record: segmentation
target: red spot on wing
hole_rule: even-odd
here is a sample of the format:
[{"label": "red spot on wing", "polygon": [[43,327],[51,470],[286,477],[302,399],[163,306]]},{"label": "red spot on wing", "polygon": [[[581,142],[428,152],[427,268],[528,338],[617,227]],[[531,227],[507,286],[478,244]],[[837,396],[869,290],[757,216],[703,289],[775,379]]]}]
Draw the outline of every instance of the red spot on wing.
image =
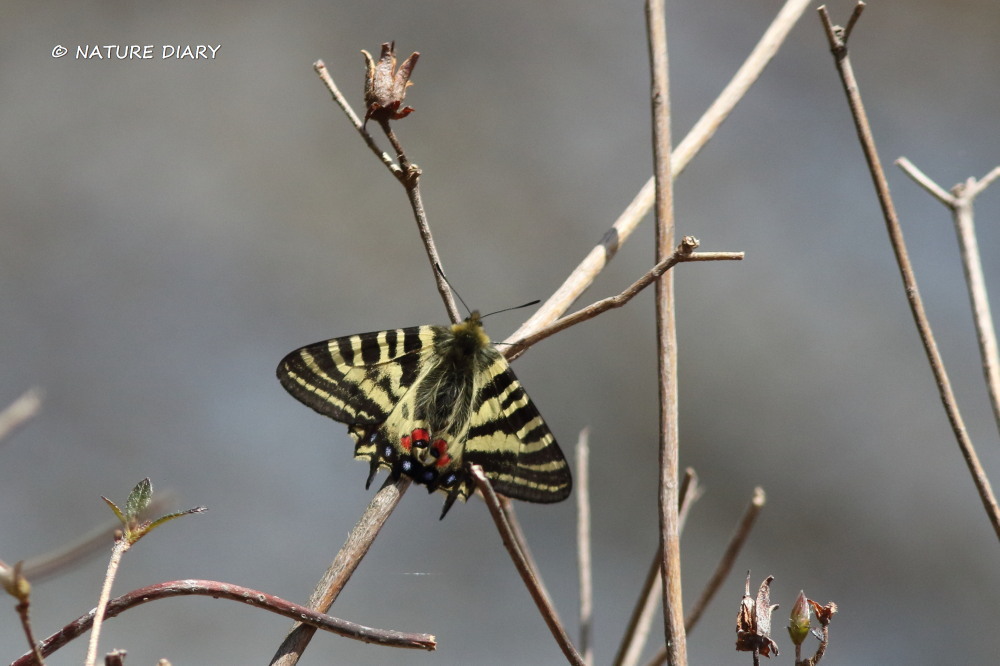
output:
[{"label": "red spot on wing", "polygon": [[412,431],[412,436],[413,444],[419,447],[423,447],[428,445],[430,441],[430,434],[426,429],[418,428]]},{"label": "red spot on wing", "polygon": [[412,443],[410,435],[402,435],[400,443],[403,449],[408,451],[411,450]]},{"label": "red spot on wing", "polygon": [[432,454],[437,459],[435,464],[439,467],[445,466],[451,461],[451,457],[447,453],[447,442],[441,438],[434,441],[432,448]]}]

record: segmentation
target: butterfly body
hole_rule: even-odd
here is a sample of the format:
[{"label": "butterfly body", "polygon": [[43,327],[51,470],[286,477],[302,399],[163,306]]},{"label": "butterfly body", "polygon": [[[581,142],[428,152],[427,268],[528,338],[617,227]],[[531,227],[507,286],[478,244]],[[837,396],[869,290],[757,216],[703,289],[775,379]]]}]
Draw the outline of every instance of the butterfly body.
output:
[{"label": "butterfly body", "polygon": [[355,457],[370,462],[369,484],[379,468],[388,469],[393,476],[405,474],[433,490],[447,493],[442,518],[456,498],[466,499],[475,489],[468,467],[472,462],[481,466],[497,491],[512,498],[536,502],[556,502],[568,497],[572,484],[568,466],[549,429],[519,383],[504,356],[490,343],[476,311],[464,322],[450,326],[424,326],[367,333],[315,343],[288,354],[276,370],[282,385],[296,398],[318,412],[348,425],[349,433],[355,442]]}]

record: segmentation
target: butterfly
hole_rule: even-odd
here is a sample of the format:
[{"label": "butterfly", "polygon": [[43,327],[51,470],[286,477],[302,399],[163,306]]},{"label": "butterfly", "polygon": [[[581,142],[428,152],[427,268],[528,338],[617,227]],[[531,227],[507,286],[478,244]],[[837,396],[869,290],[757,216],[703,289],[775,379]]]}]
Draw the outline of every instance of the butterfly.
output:
[{"label": "butterfly", "polygon": [[286,355],[276,370],[281,385],[295,398],[319,413],[346,424],[355,445],[355,458],[370,462],[368,488],[379,468],[388,469],[393,479],[405,474],[417,482],[447,495],[440,518],[444,517],[457,498],[466,499],[476,490],[468,465],[479,464],[496,491],[511,498],[540,503],[560,502],[570,494],[572,483],[569,467],[551,432],[504,358],[485,334],[479,312],[474,312],[463,322],[449,326],[422,326],[373,332],[327,340],[303,347]]}]

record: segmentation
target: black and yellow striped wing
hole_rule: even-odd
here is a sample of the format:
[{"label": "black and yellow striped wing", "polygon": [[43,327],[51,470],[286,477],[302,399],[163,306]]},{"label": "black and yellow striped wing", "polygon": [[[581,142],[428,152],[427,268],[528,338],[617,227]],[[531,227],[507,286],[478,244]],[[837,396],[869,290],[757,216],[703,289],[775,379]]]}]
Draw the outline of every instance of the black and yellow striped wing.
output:
[{"label": "black and yellow striped wing", "polygon": [[512,498],[528,501],[545,503],[561,501],[570,495],[571,479],[568,466],[549,428],[524,390],[504,357],[497,351],[496,356],[487,372],[489,378],[478,392],[472,420],[465,446],[465,459],[481,466],[497,492]]},{"label": "black and yellow striped wing", "polygon": [[471,463],[480,464],[497,491],[512,498],[535,502],[555,502],[567,498],[572,487],[568,466],[553,436],[506,361],[483,332],[477,312],[464,322],[453,326],[425,326],[368,333],[316,343],[288,354],[276,370],[280,382],[293,396],[316,411],[346,424],[355,443],[355,458],[370,461],[369,486],[378,468],[387,468],[394,477],[404,473],[430,489],[448,494],[442,517],[456,498],[466,499],[475,489],[467,467]]},{"label": "black and yellow striped wing", "polygon": [[292,352],[283,359],[277,370],[277,376],[283,387],[294,397],[319,413],[346,424],[363,426],[384,422],[395,406],[414,383],[421,367],[433,351],[434,326],[423,326],[353,335],[312,344]]}]

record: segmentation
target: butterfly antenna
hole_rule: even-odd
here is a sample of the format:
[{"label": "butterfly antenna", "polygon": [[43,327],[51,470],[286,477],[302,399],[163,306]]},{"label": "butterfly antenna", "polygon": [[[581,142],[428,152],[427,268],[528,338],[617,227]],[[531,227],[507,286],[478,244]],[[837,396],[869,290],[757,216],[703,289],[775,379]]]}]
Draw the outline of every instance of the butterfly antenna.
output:
[{"label": "butterfly antenna", "polygon": [[523,308],[532,306],[541,302],[537,299],[532,301],[518,306],[510,307],[506,308],[483,315],[482,314],[482,318],[501,313],[509,311]]},{"label": "butterfly antenna", "polygon": [[439,263],[435,263],[435,268],[439,274],[464,307],[470,315],[471,311],[464,300],[459,293],[448,279]]}]

